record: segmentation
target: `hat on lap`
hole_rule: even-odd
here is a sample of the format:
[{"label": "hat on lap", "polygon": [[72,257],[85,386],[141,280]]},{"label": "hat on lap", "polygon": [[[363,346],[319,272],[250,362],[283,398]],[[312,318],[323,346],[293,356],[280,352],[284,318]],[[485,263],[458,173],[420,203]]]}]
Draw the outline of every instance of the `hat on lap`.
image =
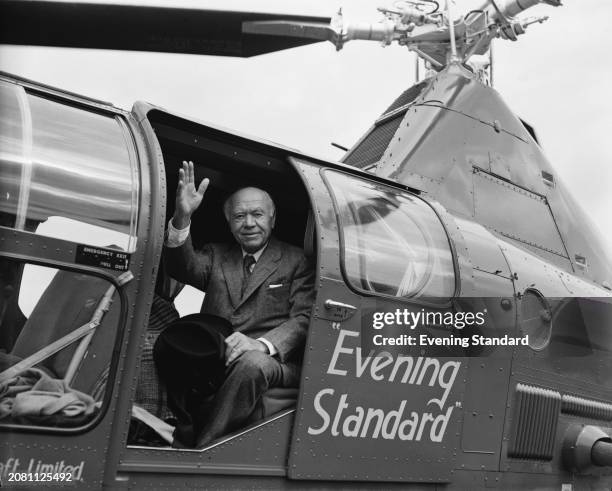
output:
[{"label": "hat on lap", "polygon": [[171,387],[197,391],[203,396],[211,395],[215,392],[224,380],[225,365],[224,360],[225,345],[223,340],[233,332],[231,324],[228,320],[211,314],[200,313],[189,315],[172,322],[159,336],[154,347],[154,358],[160,377]]}]

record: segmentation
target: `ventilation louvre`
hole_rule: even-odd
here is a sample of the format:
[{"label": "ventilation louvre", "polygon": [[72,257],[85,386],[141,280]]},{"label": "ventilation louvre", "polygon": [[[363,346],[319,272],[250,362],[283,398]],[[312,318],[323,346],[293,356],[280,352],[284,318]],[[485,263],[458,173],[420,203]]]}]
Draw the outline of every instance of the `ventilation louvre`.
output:
[{"label": "ventilation louvre", "polygon": [[556,391],[518,383],[515,394],[515,407],[512,432],[508,452],[509,457],[525,459],[548,460],[552,459],[559,414],[561,409],[561,394]]},{"label": "ventilation louvre", "polygon": [[344,159],[344,163],[360,168],[379,161],[387,148],[392,138],[400,124],[403,118],[403,114],[400,115],[374,127],[364,140]]},{"label": "ventilation louvre", "polygon": [[404,117],[406,110],[397,111],[397,114],[390,114],[398,109],[411,103],[417,98],[429,82],[429,80],[426,80],[414,85],[405,91],[384,111],[379,120],[369,132],[366,137],[345,156],[342,162],[359,168],[363,168],[380,161],[392,138]]},{"label": "ventilation louvre", "polygon": [[405,91],[384,111],[383,116],[390,113],[395,110],[401,107],[414,101],[422,91],[429,81],[430,80],[425,80],[412,86]]}]

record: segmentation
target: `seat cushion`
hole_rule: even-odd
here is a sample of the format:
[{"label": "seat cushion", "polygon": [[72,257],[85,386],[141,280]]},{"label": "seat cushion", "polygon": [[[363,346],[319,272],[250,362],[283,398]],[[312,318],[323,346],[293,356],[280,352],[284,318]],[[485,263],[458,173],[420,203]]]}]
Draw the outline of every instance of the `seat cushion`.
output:
[{"label": "seat cushion", "polygon": [[294,407],[297,401],[298,393],[298,388],[274,388],[267,391],[262,397],[263,413],[262,418],[266,418],[281,411]]}]

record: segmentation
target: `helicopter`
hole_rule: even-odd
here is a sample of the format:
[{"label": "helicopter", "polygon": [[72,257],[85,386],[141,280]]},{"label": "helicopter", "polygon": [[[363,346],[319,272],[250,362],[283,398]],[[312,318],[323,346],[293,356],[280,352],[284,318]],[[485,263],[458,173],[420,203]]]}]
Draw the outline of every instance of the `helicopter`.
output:
[{"label": "helicopter", "polygon": [[[0,384],[38,365],[90,397],[89,412],[80,418],[25,418],[2,422],[2,479],[59,483],[74,481],[89,487],[136,488],[149,486],[227,488],[378,487],[423,489],[533,488],[556,489],[609,488],[612,478],[610,285],[612,261],[541,151],[534,128],[514,115],[491,87],[487,64],[469,64],[473,57],[486,56],[493,37],[513,41],[531,25],[519,15],[537,1],[485,1],[480,9],[455,15],[432,1],[403,2],[382,10],[383,20],[372,24],[346,25],[340,14],[335,19],[228,12],[189,11],[200,30],[159,33],[159,18],[171,28],[187,16],[185,10],[41,2],[5,2],[2,42],[241,55],[329,40],[340,50],[346,42],[363,38],[406,46],[428,64],[425,77],[401,94],[338,163],[181,116],[148,103],[136,102],[132,111],[6,74],[2,76],[2,279],[3,283],[2,328],[8,364],[0,374]],[[280,211],[277,233],[285,240],[302,246],[317,263],[317,288],[299,391],[272,396],[261,419],[201,450],[188,450],[132,444],[128,436],[143,348],[157,293],[172,288],[160,261],[166,217],[171,216],[179,162],[187,158],[197,162],[196,175],[211,177],[210,204],[197,219],[210,224],[207,238],[194,229],[193,242],[228,239],[219,208],[235,180],[271,184]],[[374,355],[380,339],[407,339],[393,334],[403,319],[430,316],[436,321],[422,327],[426,343]],[[465,331],[485,339],[526,339],[526,345],[463,344]],[[116,45],[109,45],[104,13],[126,20]],[[29,274],[29,284],[42,283],[25,310],[20,291]],[[24,16],[55,27],[24,36]],[[65,28],[88,18],[74,37],[64,37]],[[450,317],[457,335],[445,335],[442,319]],[[223,25],[225,40],[205,35]],[[473,330],[459,325],[471,315]],[[99,9],[96,16],[84,17],[86,9]]]}]

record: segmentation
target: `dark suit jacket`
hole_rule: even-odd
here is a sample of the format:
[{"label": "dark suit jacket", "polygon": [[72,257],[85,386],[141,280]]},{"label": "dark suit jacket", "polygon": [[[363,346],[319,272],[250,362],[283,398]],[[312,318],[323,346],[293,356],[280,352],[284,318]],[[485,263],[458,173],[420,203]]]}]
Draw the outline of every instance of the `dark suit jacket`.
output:
[{"label": "dark suit jacket", "polygon": [[301,356],[305,342],[310,315],[314,299],[314,270],[299,248],[272,238],[257,262],[247,284],[245,294],[241,297],[243,277],[243,258],[239,244],[207,244],[202,251],[195,252],[190,237],[178,248],[165,248],[168,272],[176,279],[206,292],[201,311],[223,317],[230,321],[235,330],[253,338],[264,337],[276,347],[280,361],[284,362]]}]

